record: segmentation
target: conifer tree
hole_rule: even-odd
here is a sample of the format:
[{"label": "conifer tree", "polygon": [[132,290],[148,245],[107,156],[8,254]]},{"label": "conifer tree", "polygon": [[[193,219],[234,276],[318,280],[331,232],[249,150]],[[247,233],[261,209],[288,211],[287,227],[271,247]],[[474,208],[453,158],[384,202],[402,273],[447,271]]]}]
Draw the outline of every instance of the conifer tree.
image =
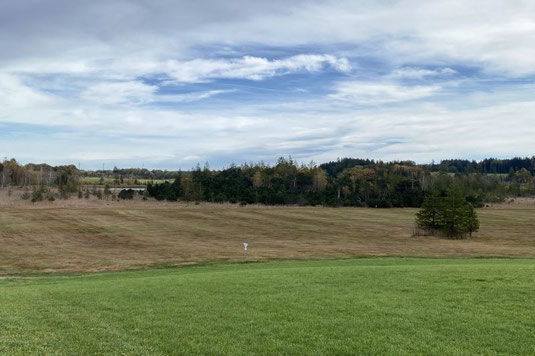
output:
[{"label": "conifer tree", "polygon": [[467,204],[465,207],[465,211],[463,213],[463,230],[464,230],[469,233],[469,236],[472,237],[472,233],[478,231],[480,226],[479,220],[475,211],[475,210],[471,204]]},{"label": "conifer tree", "polygon": [[439,190],[433,190],[430,194],[425,197],[422,206],[421,210],[417,213],[416,222],[418,226],[423,229],[432,233],[440,228],[441,216],[441,209],[442,200],[438,191]]},{"label": "conifer tree", "polygon": [[448,190],[443,202],[442,206],[443,226],[442,230],[450,237],[461,235],[468,231],[464,231],[465,225],[463,213],[465,212],[467,203],[468,204],[459,186],[453,186]]}]

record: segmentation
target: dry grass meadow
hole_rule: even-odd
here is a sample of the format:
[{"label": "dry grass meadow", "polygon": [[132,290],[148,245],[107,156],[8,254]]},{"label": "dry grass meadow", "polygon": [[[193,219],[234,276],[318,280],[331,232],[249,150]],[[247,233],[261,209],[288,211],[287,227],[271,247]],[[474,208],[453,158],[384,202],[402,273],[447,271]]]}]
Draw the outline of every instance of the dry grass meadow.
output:
[{"label": "dry grass meadow", "polygon": [[249,261],[370,256],[470,257],[479,256],[500,256],[535,257],[535,204],[530,200],[480,209],[481,230],[470,240],[453,240],[412,236],[415,209],[389,209],[241,206],[210,204],[192,204],[143,201],[119,202],[70,199],[66,201],[45,202],[34,204],[0,194],[0,275],[37,272],[71,272],[117,270],[159,265],[177,265],[203,262],[238,261],[242,260],[242,243],[248,241],[250,248],[248,254]]}]

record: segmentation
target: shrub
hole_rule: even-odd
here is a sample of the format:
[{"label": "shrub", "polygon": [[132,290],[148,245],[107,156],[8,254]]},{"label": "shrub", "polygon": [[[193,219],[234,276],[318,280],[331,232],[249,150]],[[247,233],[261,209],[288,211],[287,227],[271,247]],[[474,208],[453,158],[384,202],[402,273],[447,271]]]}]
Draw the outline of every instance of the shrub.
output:
[{"label": "shrub", "polygon": [[121,199],[128,200],[132,200],[134,197],[135,191],[132,189],[124,189],[119,192],[118,197]]},{"label": "shrub", "polygon": [[39,188],[34,188],[31,198],[31,201],[34,202],[38,202],[43,200],[43,188],[41,187]]},{"label": "shrub", "polygon": [[24,200],[30,200],[32,196],[29,192],[29,191],[25,190],[21,196],[21,199]]}]

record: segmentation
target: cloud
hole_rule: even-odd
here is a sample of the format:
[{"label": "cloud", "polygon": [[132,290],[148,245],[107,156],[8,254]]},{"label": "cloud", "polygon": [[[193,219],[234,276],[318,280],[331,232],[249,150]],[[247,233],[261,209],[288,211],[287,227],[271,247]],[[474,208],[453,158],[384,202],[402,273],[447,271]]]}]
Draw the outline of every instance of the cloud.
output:
[{"label": "cloud", "polygon": [[42,106],[48,105],[53,100],[50,96],[27,87],[17,76],[1,73],[0,74],[0,113],[10,110],[22,109],[28,107],[29,105]]},{"label": "cloud", "polygon": [[163,67],[170,77],[179,82],[193,83],[217,79],[245,79],[258,81],[268,78],[302,71],[311,72],[316,72],[328,66],[338,71],[347,72],[352,68],[346,58],[337,58],[331,55],[318,55],[302,54],[283,59],[270,60],[266,58],[247,56],[240,58],[212,60],[202,59],[198,59],[184,62],[176,61],[170,61]]},{"label": "cloud", "polygon": [[439,91],[441,87],[437,85],[427,86],[403,86],[391,83],[359,82],[351,81],[353,82],[341,82],[334,87],[335,93],[329,95],[328,97],[335,100],[344,101],[352,104],[363,105],[377,105],[415,100],[430,97]]},{"label": "cloud", "polygon": [[201,100],[210,98],[217,95],[236,92],[233,90],[210,90],[208,91],[201,91],[182,94],[168,95],[160,95],[154,98],[154,101],[159,102],[163,102],[188,103]]},{"label": "cloud", "polygon": [[88,88],[81,94],[81,99],[106,105],[115,104],[132,104],[134,105],[147,103],[154,100],[155,93],[158,89],[158,86],[150,85],[135,81],[126,81],[124,82],[106,82],[93,85]]},{"label": "cloud", "polygon": [[535,73],[535,63],[531,59],[535,54],[535,48],[531,45],[535,39],[535,2],[522,0],[478,0],[463,2],[452,0],[437,1],[403,0],[385,2],[348,0],[344,1],[323,1],[311,2],[282,16],[278,14],[262,16],[239,24],[226,24],[210,37],[213,41],[221,40],[233,30],[233,41],[249,41],[254,37],[256,41],[272,45],[291,45],[344,43],[351,44],[354,49],[344,48],[344,53],[359,56],[375,56],[396,66],[404,66],[424,62],[428,64],[465,63],[480,67],[491,73],[498,73],[516,77]]},{"label": "cloud", "polygon": [[[355,110],[346,113],[318,115],[311,110],[300,114],[257,115],[237,116],[228,112],[218,114],[207,112],[191,114],[167,110],[100,110],[75,117],[68,123],[72,129],[63,132],[61,127],[41,134],[22,133],[14,140],[0,139],[0,152],[16,151],[20,153],[19,158],[31,160],[40,159],[64,162],[68,160],[85,162],[85,167],[101,165],[103,160],[121,166],[143,162],[162,167],[188,169],[196,162],[209,161],[214,169],[235,162],[265,159],[269,163],[280,155],[291,155],[300,160],[320,162],[338,157],[355,156],[379,159],[412,159],[423,162],[451,157],[466,157],[466,152],[471,151],[471,159],[487,156],[527,155],[532,153],[532,139],[535,129],[531,123],[535,110],[535,104],[527,102],[504,103],[476,109],[450,110],[440,106],[414,102],[407,106],[391,108]],[[83,124],[78,118],[86,119],[92,125],[81,131],[77,129]],[[69,147],[69,153],[66,158],[65,147]],[[33,145],[26,143],[31,136]],[[38,152],[33,148],[40,147]]]},{"label": "cloud", "polygon": [[291,6],[282,1],[236,1],[226,4],[213,0],[191,2],[164,0],[156,2],[136,1],[117,1],[112,3],[101,0],[75,4],[64,0],[22,2],[13,0],[4,0],[0,5],[0,40],[3,46],[0,63],[13,68],[24,67],[40,71],[66,70],[84,71],[89,68],[105,70],[124,58],[132,58],[131,62],[154,63],[169,61],[187,62],[200,57],[198,46],[214,46],[230,48],[234,51],[242,46],[260,45],[273,47],[322,46],[336,49],[336,44],[345,44],[340,52],[361,56],[375,56],[399,66],[413,65],[422,62],[438,64],[451,63],[470,63],[491,72],[499,72],[514,76],[535,74],[535,49],[532,45],[535,39],[535,2],[523,0],[478,0],[461,2],[453,0],[423,2],[419,0],[399,0],[386,3],[367,0],[294,1]]},{"label": "cloud", "polygon": [[535,1],[520,0],[427,1],[414,0],[376,1],[368,0],[256,1],[238,0],[227,2],[213,0],[185,1],[134,1],[5,0],[0,2],[0,136],[0,157],[6,155],[29,160],[68,163],[67,159],[104,159],[107,152],[120,162],[138,165],[141,159],[163,168],[191,168],[191,159],[210,160],[214,168],[238,159],[257,160],[290,154],[304,160],[328,161],[339,156],[367,156],[371,158],[431,160],[452,156],[471,157],[533,154],[533,77],[535,73]]},{"label": "cloud", "polygon": [[121,82],[101,82],[89,87],[81,93],[80,97],[83,101],[98,105],[128,105],[132,106],[153,103],[187,103],[207,99],[216,95],[233,92],[233,90],[214,90],[190,92],[182,94],[158,94],[159,87],[155,85],[150,85],[137,81],[123,81]]},{"label": "cloud", "polygon": [[394,79],[423,79],[428,77],[447,76],[452,75],[457,73],[456,71],[450,68],[432,69],[417,68],[407,67],[402,67],[394,70],[388,77]]}]

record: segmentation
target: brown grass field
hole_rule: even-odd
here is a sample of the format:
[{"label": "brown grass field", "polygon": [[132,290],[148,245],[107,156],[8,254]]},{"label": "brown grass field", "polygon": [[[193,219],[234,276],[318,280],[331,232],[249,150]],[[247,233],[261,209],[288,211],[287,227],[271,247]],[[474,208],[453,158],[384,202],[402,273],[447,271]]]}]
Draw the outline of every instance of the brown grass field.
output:
[{"label": "brown grass field", "polygon": [[46,202],[34,204],[4,197],[0,201],[0,275],[39,272],[77,272],[127,269],[161,265],[174,265],[220,261],[242,261],[242,242],[249,242],[248,261],[260,261],[282,259],[336,258],[363,256],[471,257],[478,256],[502,256],[535,257],[535,205],[531,200],[479,209],[481,229],[472,239],[456,240],[412,236],[415,209],[382,209],[348,208],[237,206],[232,205],[171,203],[146,201],[119,202],[70,199],[66,201]]}]

